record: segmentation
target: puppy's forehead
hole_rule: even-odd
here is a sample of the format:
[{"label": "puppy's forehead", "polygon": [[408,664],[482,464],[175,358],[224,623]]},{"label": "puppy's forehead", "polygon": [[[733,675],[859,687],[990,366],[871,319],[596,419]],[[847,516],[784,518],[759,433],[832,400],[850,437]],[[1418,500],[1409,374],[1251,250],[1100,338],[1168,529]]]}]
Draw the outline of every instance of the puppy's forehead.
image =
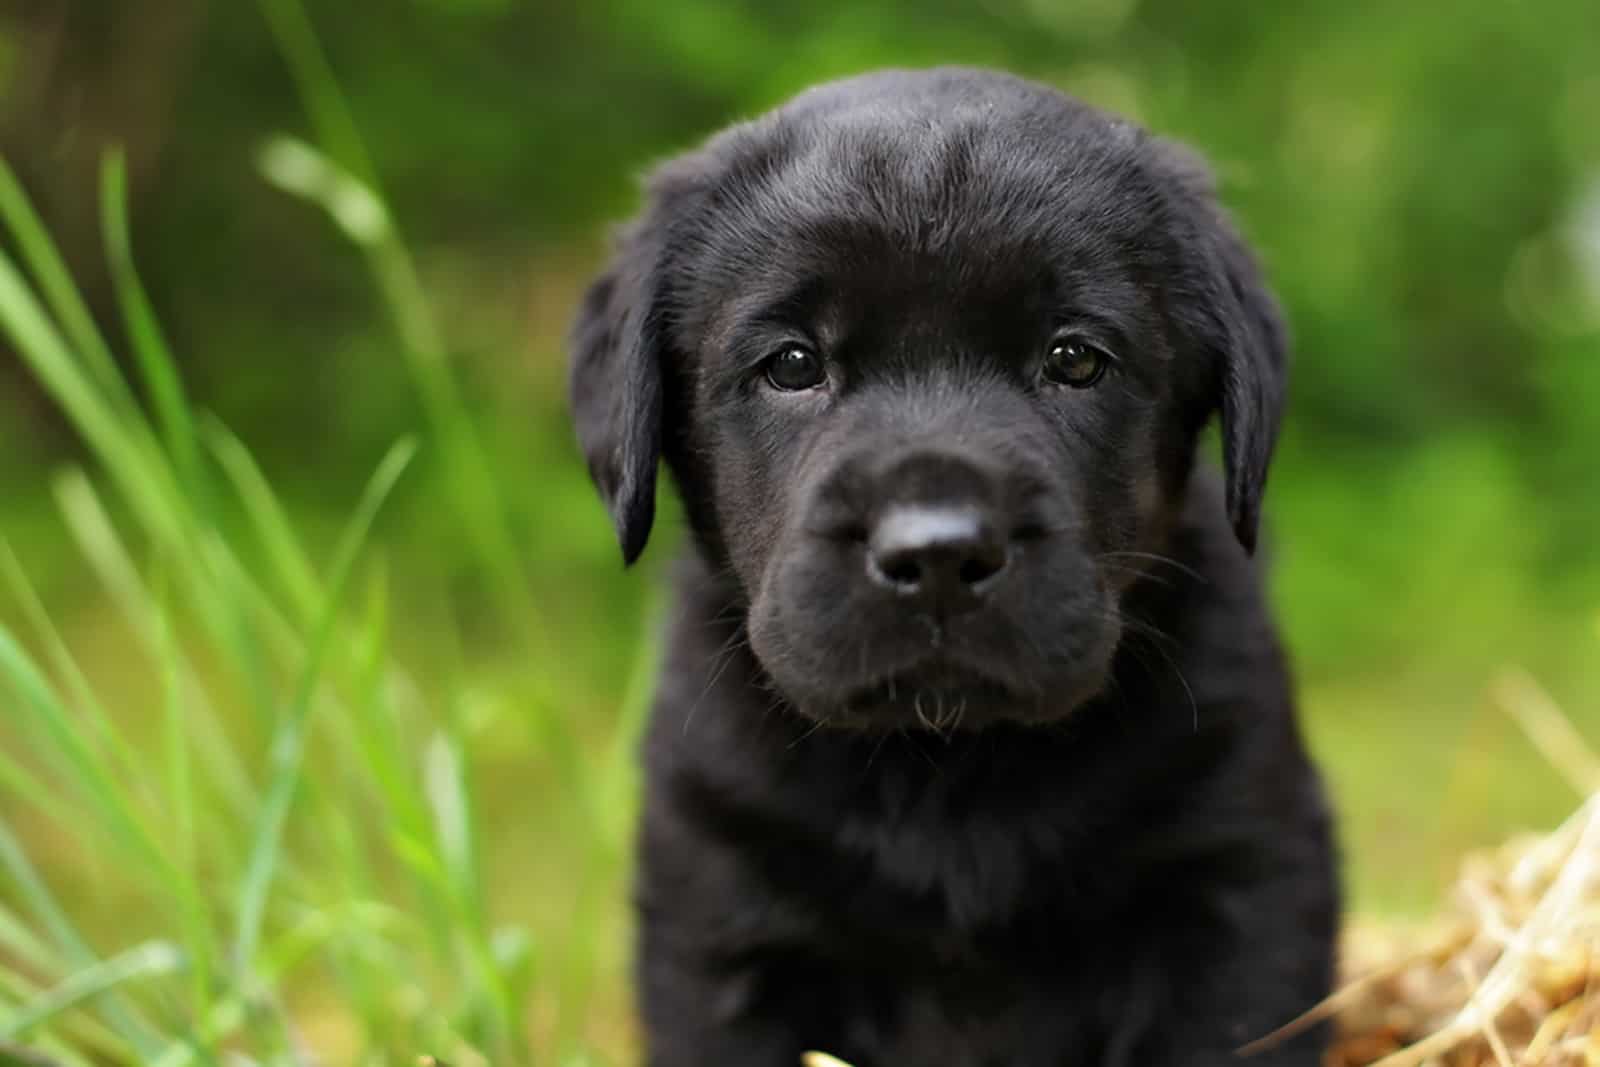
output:
[{"label": "puppy's forehead", "polygon": [[1134,128],[1051,93],[1020,100],[961,97],[953,103],[929,94],[846,100],[834,106],[806,97],[721,144],[716,185],[694,238],[696,283],[722,290],[721,324],[752,301],[795,298],[799,291],[831,285],[855,293],[905,298],[915,289],[934,302],[953,298],[969,305],[992,295],[1047,300],[1046,289],[1100,289],[1106,305],[1138,300],[1132,261],[1148,254],[1147,229],[1160,212],[1160,193],[1147,168],[1142,137]]}]

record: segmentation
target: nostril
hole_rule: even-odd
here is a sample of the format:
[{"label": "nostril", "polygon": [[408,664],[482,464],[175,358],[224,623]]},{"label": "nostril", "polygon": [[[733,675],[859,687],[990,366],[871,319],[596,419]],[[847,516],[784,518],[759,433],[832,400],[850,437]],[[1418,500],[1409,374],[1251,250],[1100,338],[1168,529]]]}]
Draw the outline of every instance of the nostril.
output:
[{"label": "nostril", "polygon": [[1029,542],[1042,540],[1051,534],[1049,527],[1042,522],[1026,521],[1015,526],[1011,533],[1012,540],[1019,542]]},{"label": "nostril", "polygon": [[967,586],[975,586],[998,574],[1005,566],[1004,556],[972,556],[961,563],[958,573],[960,581]]},{"label": "nostril", "polygon": [[879,572],[893,585],[909,590],[918,586],[922,579],[922,566],[914,556],[902,556],[878,562]]}]

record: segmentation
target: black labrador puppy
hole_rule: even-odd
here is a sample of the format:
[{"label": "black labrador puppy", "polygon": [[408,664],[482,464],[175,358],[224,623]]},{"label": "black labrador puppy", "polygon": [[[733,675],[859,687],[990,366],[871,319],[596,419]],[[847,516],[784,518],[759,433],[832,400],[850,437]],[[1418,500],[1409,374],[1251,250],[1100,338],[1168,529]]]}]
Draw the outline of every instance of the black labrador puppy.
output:
[{"label": "black labrador puppy", "polygon": [[[652,523],[659,458],[674,474],[693,535],[646,749],[647,787],[638,876],[638,981],[651,1067],[796,1067],[805,1049],[822,1049],[861,1067],[1063,1067],[1221,1063],[1318,1002],[1330,988],[1337,903],[1328,811],[1295,722],[1289,677],[1250,553],[1285,389],[1285,335],[1275,303],[1194,156],[1060,93],[1001,73],[946,69],[880,73],[822,86],[660,168],[611,265],[586,293],[573,334],[572,398],[578,434],[629,561],[640,555]],[[1253,1063],[1315,1065],[1324,1036],[1316,1029],[1262,1050]],[[1220,411],[1225,481],[1196,468],[1197,435]]]}]

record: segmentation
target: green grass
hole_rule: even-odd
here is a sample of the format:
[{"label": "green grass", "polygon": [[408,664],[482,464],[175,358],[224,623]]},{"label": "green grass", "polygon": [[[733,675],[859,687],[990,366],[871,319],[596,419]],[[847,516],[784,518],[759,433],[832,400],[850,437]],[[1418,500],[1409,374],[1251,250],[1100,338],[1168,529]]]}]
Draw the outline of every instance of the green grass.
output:
[{"label": "green grass", "polygon": [[[85,444],[85,462],[51,479],[61,526],[98,589],[99,625],[113,628],[122,678],[99,678],[85,663],[83,635],[64,632],[16,551],[0,539],[6,610],[0,619],[0,957],[0,1047],[35,1046],[62,1062],[215,1063],[238,1051],[256,1062],[406,1062],[426,1052],[454,1063],[530,1063],[579,1062],[596,1003],[596,977],[616,939],[616,893],[633,785],[629,738],[643,705],[650,650],[644,642],[631,698],[596,736],[580,737],[566,700],[575,691],[552,653],[495,476],[464,405],[419,281],[371,178],[301,142],[278,139],[263,152],[263,171],[281,186],[320,202],[364,250],[427,419],[420,440],[400,440],[380,459],[325,561],[317,559],[244,442],[191,403],[135,267],[119,157],[106,160],[101,219],[135,379],[126,378],[14,176],[0,163],[0,218],[16,256],[0,252],[0,329]],[[419,446],[469,542],[499,632],[540,663],[495,694],[517,714],[485,714],[477,665],[434,655],[428,679],[408,672],[393,652],[389,571],[369,537],[390,496],[402,494]],[[562,862],[519,873],[564,880],[578,897],[531,886],[525,894],[571,910],[566,922],[499,923],[485,855],[487,805],[500,817],[514,802],[480,786],[478,766],[495,747],[515,749],[542,778],[519,798],[563,813],[548,843]],[[319,126],[348,161],[362,152],[297,3],[264,3]]]}]

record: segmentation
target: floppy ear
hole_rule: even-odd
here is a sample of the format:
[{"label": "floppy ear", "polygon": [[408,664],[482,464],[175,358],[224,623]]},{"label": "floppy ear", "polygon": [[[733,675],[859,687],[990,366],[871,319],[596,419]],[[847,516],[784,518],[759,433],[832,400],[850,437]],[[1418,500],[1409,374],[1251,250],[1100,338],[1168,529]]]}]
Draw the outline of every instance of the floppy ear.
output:
[{"label": "floppy ear", "polygon": [[1220,404],[1227,507],[1236,536],[1246,550],[1253,553],[1257,541],[1261,503],[1282,416],[1287,385],[1287,331],[1277,302],[1267,288],[1253,257],[1229,223],[1219,215],[1219,267],[1225,280],[1226,300],[1222,310],[1224,347],[1220,354]]},{"label": "floppy ear", "polygon": [[661,238],[648,219],[623,231],[610,264],[585,292],[569,336],[571,355],[569,398],[578,438],[592,478],[612,518],[626,565],[635,561],[645,546],[653,522],[658,465],[661,451],[662,404]]},{"label": "floppy ear", "polygon": [[1266,285],[1255,258],[1216,199],[1210,172],[1198,156],[1180,144],[1158,141],[1158,155],[1168,176],[1177,183],[1200,255],[1200,277],[1195,285],[1200,304],[1201,329],[1213,354],[1206,389],[1212,408],[1220,409],[1227,508],[1236,537],[1249,553],[1255,551],[1262,498],[1284,408],[1287,385],[1287,332],[1278,303]]}]

